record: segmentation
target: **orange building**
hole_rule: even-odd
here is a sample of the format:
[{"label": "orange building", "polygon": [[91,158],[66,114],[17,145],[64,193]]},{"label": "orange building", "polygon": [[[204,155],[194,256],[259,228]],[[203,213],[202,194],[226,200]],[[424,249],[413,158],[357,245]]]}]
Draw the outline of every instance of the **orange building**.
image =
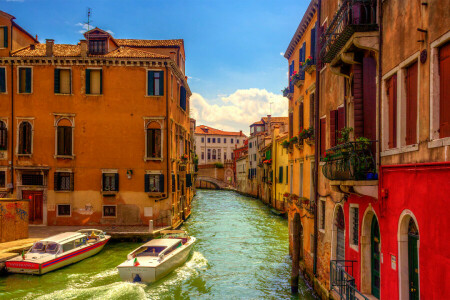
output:
[{"label": "orange building", "polygon": [[14,197],[30,199],[30,223],[54,225],[148,224],[151,219],[155,226],[177,226],[190,214],[190,204],[193,194],[190,162],[191,154],[191,138],[189,112],[189,98],[191,94],[185,75],[185,56],[183,40],[148,40],[116,39],[98,27],[87,32],[77,45],[56,44],[51,39],[42,45],[31,35],[14,23],[14,17],[0,11],[0,110],[0,192]]}]

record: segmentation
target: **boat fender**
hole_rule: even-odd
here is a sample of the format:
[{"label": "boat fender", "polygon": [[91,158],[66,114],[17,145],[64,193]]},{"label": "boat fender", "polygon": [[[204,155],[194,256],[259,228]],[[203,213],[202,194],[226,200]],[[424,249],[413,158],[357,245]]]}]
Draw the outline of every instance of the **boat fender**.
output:
[{"label": "boat fender", "polygon": [[133,280],[134,284],[136,282],[141,282],[142,280],[140,276],[138,275],[140,274],[136,274]]}]

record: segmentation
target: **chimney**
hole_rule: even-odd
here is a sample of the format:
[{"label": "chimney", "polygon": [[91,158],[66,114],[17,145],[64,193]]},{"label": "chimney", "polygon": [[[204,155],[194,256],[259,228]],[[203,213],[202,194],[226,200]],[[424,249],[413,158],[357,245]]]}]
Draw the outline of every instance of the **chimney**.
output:
[{"label": "chimney", "polygon": [[80,40],[81,54],[82,57],[86,57],[87,55],[88,49],[87,45],[87,41],[84,39],[82,40]]},{"label": "chimney", "polygon": [[240,130],[240,136],[244,135],[242,134],[242,130]]},{"label": "chimney", "polygon": [[268,134],[271,135],[271,115],[267,115],[268,121],[267,120],[268,125],[268,129],[266,130],[268,130]]},{"label": "chimney", "polygon": [[46,55],[47,57],[51,57],[53,56],[54,40],[55,39],[46,39]]}]

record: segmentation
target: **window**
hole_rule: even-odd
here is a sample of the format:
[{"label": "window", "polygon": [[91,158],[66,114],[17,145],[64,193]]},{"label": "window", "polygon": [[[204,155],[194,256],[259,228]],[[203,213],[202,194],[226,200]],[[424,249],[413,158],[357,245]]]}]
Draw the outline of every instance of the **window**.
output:
[{"label": "window", "polygon": [[30,123],[26,121],[22,122],[19,127],[19,137],[18,154],[31,154],[32,146],[32,127]]},{"label": "window", "polygon": [[449,86],[450,78],[450,41],[439,48],[439,87],[440,91],[439,108],[439,138],[450,137],[450,84]]},{"label": "window", "polygon": [[119,191],[119,174],[117,173],[103,173],[103,191]]},{"label": "window", "polygon": [[71,70],[69,69],[60,69],[56,68],[54,71],[54,93],[57,94],[71,94]]},{"label": "window", "polygon": [[201,143],[204,143],[204,137],[201,138]]},{"label": "window", "polygon": [[89,54],[97,55],[101,55],[106,53],[106,40],[89,40]]},{"label": "window", "polygon": [[150,96],[160,96],[164,95],[164,71],[148,71],[147,74],[147,95]]},{"label": "window", "polygon": [[218,159],[221,160],[221,149],[218,149]]},{"label": "window", "polygon": [[212,143],[216,143],[216,139],[214,138],[212,138]]},{"label": "window", "polygon": [[226,143],[226,138],[224,138],[223,141],[223,143]]},{"label": "window", "polygon": [[315,113],[314,112],[314,108],[315,94],[313,93],[310,94],[309,111],[309,125],[310,127],[314,127],[315,126],[314,121],[314,117]]},{"label": "window", "polygon": [[418,79],[418,65],[417,61],[411,65],[407,67],[406,72],[405,80],[406,92],[406,134],[405,139],[406,145],[417,144],[417,103],[418,99],[417,95]]},{"label": "window", "polygon": [[8,48],[8,28],[7,26],[4,26],[0,27],[0,48]]},{"label": "window", "polygon": [[[164,192],[164,175],[162,174],[146,174],[145,177],[145,192],[160,192],[160,193]],[[173,175],[172,181],[173,180],[174,181],[175,176]],[[174,186],[175,182],[172,182],[173,186]]]},{"label": "window", "polygon": [[[314,190],[314,184],[313,180],[310,180],[310,202],[314,202],[315,200],[315,195],[316,197]],[[311,161],[310,164],[310,177],[311,179],[314,178],[315,161]]]},{"label": "window", "polygon": [[172,174],[172,193],[176,192],[176,178],[175,174]]},{"label": "window", "polygon": [[73,130],[72,126],[67,126],[72,124],[68,120],[64,119],[58,122],[57,131],[57,155],[64,156],[72,156],[72,130]]},{"label": "window", "polygon": [[236,138],[236,143],[239,144],[239,140],[237,139]]},{"label": "window", "polygon": [[278,172],[279,179],[279,183],[282,183],[283,181],[283,168],[281,165],[279,168],[279,174]]},{"label": "window", "polygon": [[74,189],[74,182],[73,173],[69,172],[55,172],[54,175],[54,190],[57,191],[73,191]]},{"label": "window", "polygon": [[221,141],[221,139],[219,137],[217,140],[217,143],[220,143]]},{"label": "window", "polygon": [[224,152],[224,160],[227,160],[227,154],[228,153]]},{"label": "window", "polygon": [[0,120],[0,150],[7,150],[7,130],[5,122]]},{"label": "window", "polygon": [[162,153],[161,132],[161,128],[159,123],[157,122],[149,122],[147,126],[146,133],[146,158],[158,158],[156,159],[162,158]]},{"label": "window", "polygon": [[187,107],[186,98],[186,88],[185,90],[184,86],[180,86],[180,106],[185,112]]},{"label": "window", "polygon": [[287,165],[286,167],[286,180],[285,184],[288,184],[289,173],[288,172],[289,167]]},{"label": "window", "polygon": [[340,132],[345,126],[345,111],[344,107],[339,107],[338,109],[330,111],[330,147],[333,147],[337,145],[339,141],[340,136]]},{"label": "window", "polygon": [[210,160],[211,158],[211,149],[208,149],[207,152],[207,159]]},{"label": "window", "polygon": [[25,173],[23,174],[22,175],[22,185],[27,185],[27,186],[31,185],[36,186],[42,186],[43,184],[43,175],[41,174]]},{"label": "window", "polygon": [[204,160],[204,152],[201,152],[201,160]]},{"label": "window", "polygon": [[304,106],[302,101],[299,106],[299,124],[298,128],[299,132],[303,130],[304,128]]},{"label": "window", "polygon": [[71,205],[69,204],[58,204],[57,207],[57,216],[71,216]]},{"label": "window", "polygon": [[289,136],[290,138],[293,137],[293,112],[289,112]]},{"label": "window", "polygon": [[18,93],[31,93],[32,91],[32,69],[29,67],[20,67],[18,68],[19,74],[19,85],[18,83],[19,89]]},{"label": "window", "polygon": [[252,146],[253,143],[249,143],[249,147],[251,150]]},{"label": "window", "polygon": [[213,149],[212,154],[212,159],[215,160],[216,160],[216,149]]},{"label": "window", "polygon": [[299,187],[299,197],[303,197],[303,163],[300,163],[299,178],[300,178]]},{"label": "window", "polygon": [[85,79],[86,85],[86,94],[93,95],[101,95],[102,93],[102,70],[100,69],[86,69],[86,81]]},{"label": "window", "polygon": [[[6,68],[2,67],[0,67],[0,93],[6,93]],[[0,31],[1,33],[1,28]]]},{"label": "window", "polygon": [[326,202],[324,199],[320,199],[319,204],[319,230],[325,230],[325,214]]},{"label": "window", "polygon": [[397,148],[397,76],[396,74],[389,78],[386,82],[386,94],[388,101],[388,110],[389,128],[388,135],[389,139],[388,146],[390,148]]},{"label": "window", "polygon": [[350,245],[357,246],[358,246],[359,242],[359,207],[358,207],[351,203],[350,207],[349,216],[350,224],[349,228],[350,232],[350,240],[349,238]]},{"label": "window", "polygon": [[116,206],[114,205],[104,205],[103,208],[103,217],[116,217]]},{"label": "window", "polygon": [[208,137],[207,142],[210,143],[211,141],[210,137],[209,139]]},{"label": "window", "polygon": [[232,137],[231,142],[232,145],[234,142]]},{"label": "window", "polygon": [[326,118],[322,118],[321,120],[320,118],[320,152],[322,157],[326,156],[325,155],[326,147]]},{"label": "window", "polygon": [[5,188],[6,186],[6,171],[0,171],[0,188]]}]

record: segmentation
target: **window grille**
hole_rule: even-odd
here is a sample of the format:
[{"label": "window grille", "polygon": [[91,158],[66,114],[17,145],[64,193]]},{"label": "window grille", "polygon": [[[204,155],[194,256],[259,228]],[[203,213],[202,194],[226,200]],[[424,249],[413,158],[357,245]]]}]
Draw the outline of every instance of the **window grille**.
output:
[{"label": "window grille", "polygon": [[58,212],[58,216],[70,216],[71,214],[71,205],[67,204],[61,204],[57,205]]},{"label": "window grille", "polygon": [[359,208],[355,207],[352,207],[351,210],[351,217],[353,222],[352,227],[352,244],[354,245],[358,245],[359,241]]},{"label": "window grille", "polygon": [[22,174],[22,185],[27,185],[42,186],[43,184],[43,175],[39,174]]},{"label": "window grille", "polygon": [[107,205],[103,206],[103,216],[106,217],[116,217],[116,206],[105,206]]},{"label": "window grille", "polygon": [[54,177],[54,190],[57,191],[72,191],[74,190],[73,177],[73,173],[67,172],[55,172]]}]

